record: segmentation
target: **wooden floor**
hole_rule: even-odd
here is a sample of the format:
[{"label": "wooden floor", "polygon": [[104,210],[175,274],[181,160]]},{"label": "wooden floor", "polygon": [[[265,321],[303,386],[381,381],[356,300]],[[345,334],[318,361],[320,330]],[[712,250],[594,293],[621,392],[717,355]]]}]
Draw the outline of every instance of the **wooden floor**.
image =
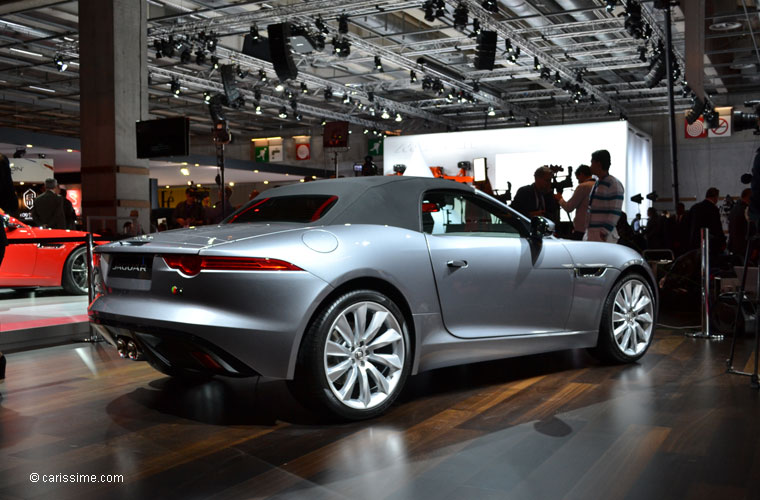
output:
[{"label": "wooden floor", "polygon": [[[724,362],[730,341],[716,342],[686,338],[678,333],[660,331],[655,344],[639,365],[601,367],[582,350],[436,370],[412,378],[400,401],[384,417],[366,422],[335,425],[316,421],[292,400],[283,383],[221,379],[199,385],[183,385],[152,370],[149,365],[120,359],[108,345],[75,344],[9,355],[8,379],[0,390],[0,499],[31,498],[80,499],[191,498],[420,499],[670,499],[760,499],[760,398],[746,377],[726,374]],[[123,475],[123,483],[48,482],[56,473],[60,482],[64,475]],[[751,346],[748,340],[739,345],[737,367],[749,367]],[[33,473],[41,475],[38,483],[29,479]]]}]

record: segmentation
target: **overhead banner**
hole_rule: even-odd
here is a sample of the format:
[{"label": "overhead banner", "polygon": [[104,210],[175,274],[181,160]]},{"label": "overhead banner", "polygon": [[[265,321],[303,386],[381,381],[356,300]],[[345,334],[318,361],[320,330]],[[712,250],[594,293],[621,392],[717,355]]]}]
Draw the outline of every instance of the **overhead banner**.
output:
[{"label": "overhead banner", "polygon": [[53,159],[48,158],[44,159],[9,158],[10,164],[11,175],[13,182],[39,183],[43,183],[45,179],[53,177],[54,171],[54,166]]}]

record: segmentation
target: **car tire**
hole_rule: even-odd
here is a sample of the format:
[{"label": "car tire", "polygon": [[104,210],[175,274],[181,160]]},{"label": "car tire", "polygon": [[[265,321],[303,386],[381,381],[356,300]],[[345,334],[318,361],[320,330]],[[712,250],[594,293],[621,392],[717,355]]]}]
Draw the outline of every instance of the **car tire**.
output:
[{"label": "car tire", "polygon": [[606,298],[602,315],[597,346],[590,351],[593,355],[604,362],[613,363],[629,363],[637,361],[645,354],[652,342],[655,323],[655,308],[654,295],[650,285],[644,277],[636,273],[632,273],[625,276],[615,284]]},{"label": "car tire", "polygon": [[62,279],[62,287],[67,293],[75,295],[84,295],[88,293],[87,262],[87,256],[86,247],[77,247],[68,257],[64,265]]},{"label": "car tire", "polygon": [[411,346],[405,319],[397,305],[387,296],[372,290],[355,290],[338,297],[323,308],[305,334],[299,352],[295,379],[289,384],[295,396],[307,407],[340,419],[357,420],[372,418],[385,412],[402,390],[411,368]]}]

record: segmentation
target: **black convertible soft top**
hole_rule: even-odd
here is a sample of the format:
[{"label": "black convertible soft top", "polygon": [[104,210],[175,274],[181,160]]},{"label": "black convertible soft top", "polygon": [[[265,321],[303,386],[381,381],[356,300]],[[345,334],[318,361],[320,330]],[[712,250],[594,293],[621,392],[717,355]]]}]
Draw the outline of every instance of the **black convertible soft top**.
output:
[{"label": "black convertible soft top", "polygon": [[471,193],[478,192],[473,187],[450,180],[435,178],[391,176],[362,177],[331,179],[294,184],[268,190],[260,194],[252,203],[268,198],[308,195],[318,195],[337,196],[338,200],[328,213],[312,224],[316,225],[353,224],[373,224],[394,226],[419,231],[421,227],[420,212],[421,198],[424,192],[435,189],[459,190]]}]

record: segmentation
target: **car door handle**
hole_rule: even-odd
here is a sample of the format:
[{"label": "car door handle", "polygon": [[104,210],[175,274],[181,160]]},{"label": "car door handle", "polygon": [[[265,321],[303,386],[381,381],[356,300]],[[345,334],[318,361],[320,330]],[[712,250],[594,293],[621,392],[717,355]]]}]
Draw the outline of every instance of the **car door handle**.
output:
[{"label": "car door handle", "polygon": [[466,268],[468,265],[467,261],[461,260],[451,260],[447,262],[447,266],[449,267],[458,268]]}]

